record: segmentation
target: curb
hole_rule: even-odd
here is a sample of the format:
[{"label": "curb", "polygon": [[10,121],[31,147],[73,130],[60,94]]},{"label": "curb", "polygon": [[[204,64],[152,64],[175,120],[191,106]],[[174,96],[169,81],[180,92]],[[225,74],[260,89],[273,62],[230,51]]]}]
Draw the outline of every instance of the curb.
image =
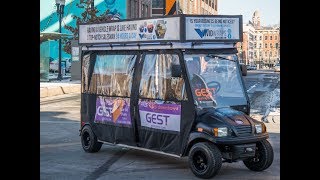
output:
[{"label": "curb", "polygon": [[66,94],[75,93],[80,93],[81,87],[81,85],[79,84],[74,84],[74,85],[56,86],[40,87],[40,98],[55,96]]}]

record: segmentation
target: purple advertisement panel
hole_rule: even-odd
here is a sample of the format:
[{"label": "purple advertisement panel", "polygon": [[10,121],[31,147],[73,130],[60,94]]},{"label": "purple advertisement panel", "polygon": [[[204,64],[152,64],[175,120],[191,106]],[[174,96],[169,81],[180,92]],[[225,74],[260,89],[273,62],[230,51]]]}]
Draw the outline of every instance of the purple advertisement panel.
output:
[{"label": "purple advertisement panel", "polygon": [[99,96],[97,97],[96,106],[96,111],[95,118],[94,122],[97,123],[104,123],[102,124],[109,123],[120,124],[131,125],[130,108],[130,100],[129,98],[125,98],[105,97]]},{"label": "purple advertisement panel", "polygon": [[167,130],[180,132],[181,112],[181,104],[174,102],[157,101],[149,100],[139,100],[139,111],[141,122],[141,126],[147,127],[155,129]]}]

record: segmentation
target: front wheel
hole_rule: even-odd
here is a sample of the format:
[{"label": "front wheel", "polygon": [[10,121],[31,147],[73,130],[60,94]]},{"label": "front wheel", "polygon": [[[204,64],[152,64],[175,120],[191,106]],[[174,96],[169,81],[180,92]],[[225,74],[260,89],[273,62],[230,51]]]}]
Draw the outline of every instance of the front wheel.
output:
[{"label": "front wheel", "polygon": [[87,125],[82,129],[81,134],[81,140],[82,146],[85,152],[94,153],[92,152],[97,152],[101,149],[102,143],[97,141],[97,138],[93,132],[90,126]]},{"label": "front wheel", "polygon": [[273,149],[271,145],[268,140],[262,140],[264,141],[257,142],[257,147],[256,152],[254,157],[247,159],[243,161],[246,167],[251,170],[254,171],[262,171],[268,168],[272,164],[274,156]]},{"label": "front wheel", "polygon": [[214,176],[218,173],[221,168],[222,162],[222,158],[220,150],[213,144],[211,143],[205,142],[201,142],[194,145],[193,145],[190,151],[189,156],[189,164],[190,168],[194,174],[196,176],[200,178],[210,178]]}]

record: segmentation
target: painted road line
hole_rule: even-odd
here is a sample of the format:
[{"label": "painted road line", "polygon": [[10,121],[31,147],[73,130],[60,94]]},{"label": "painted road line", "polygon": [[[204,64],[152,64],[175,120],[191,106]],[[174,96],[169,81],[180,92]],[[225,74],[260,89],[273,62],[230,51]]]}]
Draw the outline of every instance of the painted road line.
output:
[{"label": "painted road line", "polygon": [[63,124],[66,123],[64,124],[73,123],[77,123],[77,124],[81,121],[40,121],[40,123],[59,123]]},{"label": "painted road line", "polygon": [[255,86],[259,83],[257,83],[253,85],[246,91],[248,92],[255,87],[257,87]]},{"label": "painted road line", "polygon": [[61,147],[66,146],[79,145],[82,143],[80,142],[72,142],[70,143],[62,143],[50,144],[40,145],[40,148],[48,148]]}]

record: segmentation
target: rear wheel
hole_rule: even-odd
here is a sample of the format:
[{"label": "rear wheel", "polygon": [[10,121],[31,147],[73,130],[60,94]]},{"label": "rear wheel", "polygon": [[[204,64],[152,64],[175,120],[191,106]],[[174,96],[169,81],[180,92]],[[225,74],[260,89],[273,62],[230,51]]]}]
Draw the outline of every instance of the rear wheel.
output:
[{"label": "rear wheel", "polygon": [[254,157],[247,159],[243,161],[246,167],[251,170],[254,171],[262,171],[268,168],[272,164],[274,156],[273,149],[271,145],[268,140],[262,140],[264,141],[257,142],[257,147],[256,152]]},{"label": "rear wheel", "polygon": [[84,150],[85,151],[90,153],[97,152],[101,149],[102,143],[97,141],[97,137],[94,134],[90,126],[87,125],[82,129],[81,134],[81,140],[82,146]]},{"label": "rear wheel", "polygon": [[213,144],[211,143],[205,142],[201,142],[194,145],[193,145],[190,151],[189,156],[189,164],[190,168],[194,174],[198,177],[203,178],[210,178],[214,176],[218,173],[221,168],[222,162],[222,158],[220,150]]}]

